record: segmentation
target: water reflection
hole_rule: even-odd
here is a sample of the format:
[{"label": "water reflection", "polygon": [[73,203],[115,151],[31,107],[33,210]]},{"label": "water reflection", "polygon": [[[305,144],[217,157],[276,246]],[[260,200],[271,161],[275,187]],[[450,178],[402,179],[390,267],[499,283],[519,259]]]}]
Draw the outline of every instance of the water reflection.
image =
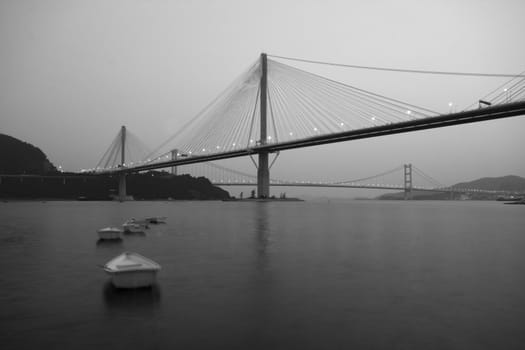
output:
[{"label": "water reflection", "polygon": [[122,233],[126,236],[131,237],[145,237],[146,235],[146,233],[142,231],[133,232],[131,231],[125,231]]},{"label": "water reflection", "polygon": [[96,242],[97,247],[99,247],[121,245],[123,241],[121,238],[108,240],[109,239],[103,239],[99,238]]},{"label": "water reflection", "polygon": [[255,206],[256,210],[255,215],[255,228],[256,230],[255,235],[256,239],[257,261],[257,269],[264,270],[267,266],[267,250],[270,243],[270,235],[269,224],[268,207],[265,202],[260,202]]},{"label": "water reflection", "polygon": [[103,288],[103,296],[105,305],[107,309],[116,311],[120,310],[127,311],[138,311],[142,312],[150,310],[155,310],[159,308],[161,299],[161,290],[159,285],[155,284],[149,287],[130,289],[123,289],[115,288],[111,282],[107,281]]}]

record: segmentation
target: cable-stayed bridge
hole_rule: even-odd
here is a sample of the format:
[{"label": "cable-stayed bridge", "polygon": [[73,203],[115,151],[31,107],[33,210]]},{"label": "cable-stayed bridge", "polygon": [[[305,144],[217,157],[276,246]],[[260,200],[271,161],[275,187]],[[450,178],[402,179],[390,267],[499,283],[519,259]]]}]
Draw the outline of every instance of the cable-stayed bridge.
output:
[{"label": "cable-stayed bridge", "polygon": [[[479,99],[473,108],[454,113],[443,114],[308,72],[269,58],[265,53],[261,57],[192,119],[167,140],[142,158],[131,160],[126,141],[132,138],[127,130],[123,127],[97,166],[89,171],[121,173],[119,193],[125,197],[125,173],[159,169],[240,157],[250,157],[257,170],[257,195],[261,198],[269,197],[270,169],[281,151],[360,139],[369,138],[517,116],[525,114],[525,74],[509,75],[510,80],[489,94]],[[416,71],[416,73],[493,76],[508,76],[497,74]],[[386,69],[375,67],[360,67],[370,69]]]}]

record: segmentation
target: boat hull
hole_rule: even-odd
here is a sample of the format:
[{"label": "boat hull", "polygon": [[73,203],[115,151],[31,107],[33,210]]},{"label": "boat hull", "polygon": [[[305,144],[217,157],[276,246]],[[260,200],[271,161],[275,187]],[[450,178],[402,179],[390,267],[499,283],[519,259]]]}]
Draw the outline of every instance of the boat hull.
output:
[{"label": "boat hull", "polygon": [[151,286],[155,282],[157,273],[161,268],[159,264],[139,254],[131,252],[124,252],[124,253],[114,258],[103,266],[104,271],[110,275],[112,283],[116,288],[138,288]]},{"label": "boat hull", "polygon": [[139,270],[137,271],[113,272],[107,272],[111,277],[111,281],[114,287],[119,288],[123,288],[127,289],[134,288],[139,288],[148,287],[154,284],[156,281],[157,270]]},{"label": "boat hull", "polygon": [[119,231],[99,230],[98,233],[100,239],[105,240],[117,240],[121,239],[121,233],[123,232]]}]

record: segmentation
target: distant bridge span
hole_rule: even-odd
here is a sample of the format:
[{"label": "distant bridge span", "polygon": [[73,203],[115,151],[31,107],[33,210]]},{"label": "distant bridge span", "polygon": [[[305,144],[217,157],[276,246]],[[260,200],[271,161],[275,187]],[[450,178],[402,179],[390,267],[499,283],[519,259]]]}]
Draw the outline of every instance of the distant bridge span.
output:
[{"label": "distant bridge span", "polygon": [[[341,188],[375,189],[406,191],[405,190],[407,189],[402,186],[394,185],[383,185],[379,184],[375,185],[343,184],[315,183],[307,182],[295,182],[291,183],[270,183],[270,187],[294,187]],[[434,188],[412,187],[411,191],[443,193],[476,193],[499,194],[505,194],[509,191],[483,190],[479,189],[447,188]],[[247,182],[211,181],[212,184],[216,186],[250,186],[252,187],[257,186],[257,182]]]}]

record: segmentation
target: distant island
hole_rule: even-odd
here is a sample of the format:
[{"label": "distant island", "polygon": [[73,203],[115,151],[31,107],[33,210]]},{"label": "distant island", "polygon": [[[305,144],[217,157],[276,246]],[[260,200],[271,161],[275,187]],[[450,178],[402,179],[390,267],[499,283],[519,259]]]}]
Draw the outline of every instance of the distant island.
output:
[{"label": "distant island", "polygon": [[[506,175],[508,176],[494,177],[486,177],[471,181],[458,183],[449,187],[454,188],[462,189],[472,188],[490,191],[504,191],[510,193],[525,193],[525,178],[514,175]],[[491,200],[506,199],[497,194],[470,192],[472,193],[464,194],[458,192],[454,193],[451,198],[451,193],[439,192],[431,192],[412,190],[412,199],[417,200],[460,200],[464,199],[473,200]],[[384,194],[376,198],[382,200],[400,200],[404,198],[404,192]]]},{"label": "distant island", "polygon": [[[118,180],[117,176],[60,172],[40,149],[28,143],[7,135],[0,134],[0,198],[9,199],[47,199],[110,200],[117,194]],[[182,200],[221,200],[230,198],[229,193],[219,187],[212,185],[210,181],[203,177],[196,178],[189,175],[174,175],[161,171],[153,171],[141,174],[131,174],[127,176],[127,194],[133,196],[134,199],[145,200],[167,199]]]}]

